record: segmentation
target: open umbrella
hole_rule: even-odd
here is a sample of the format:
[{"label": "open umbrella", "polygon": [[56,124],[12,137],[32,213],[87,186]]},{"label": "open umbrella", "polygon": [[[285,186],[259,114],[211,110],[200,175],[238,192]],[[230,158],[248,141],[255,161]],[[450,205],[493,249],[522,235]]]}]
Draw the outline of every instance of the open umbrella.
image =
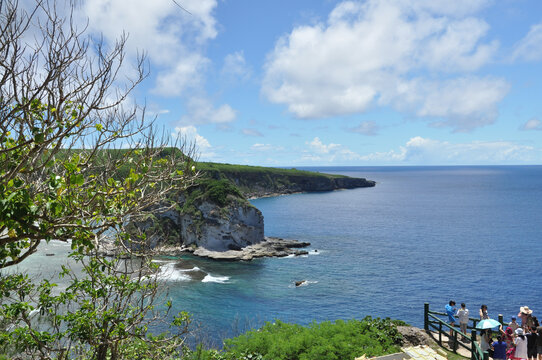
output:
[{"label": "open umbrella", "polygon": [[484,319],[480,321],[476,326],[477,329],[490,329],[501,325],[502,324],[498,321],[493,319]]}]

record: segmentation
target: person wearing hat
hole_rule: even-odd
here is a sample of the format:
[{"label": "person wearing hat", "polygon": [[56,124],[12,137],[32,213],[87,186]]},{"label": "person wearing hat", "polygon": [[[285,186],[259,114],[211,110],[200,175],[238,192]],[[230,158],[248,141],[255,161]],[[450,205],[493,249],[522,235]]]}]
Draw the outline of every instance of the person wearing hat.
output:
[{"label": "person wearing hat", "polygon": [[520,311],[517,316],[521,319],[521,326],[524,330],[524,331],[528,330],[531,325],[532,327],[532,319],[531,314],[534,312],[527,306],[522,306],[524,307],[520,307]]}]

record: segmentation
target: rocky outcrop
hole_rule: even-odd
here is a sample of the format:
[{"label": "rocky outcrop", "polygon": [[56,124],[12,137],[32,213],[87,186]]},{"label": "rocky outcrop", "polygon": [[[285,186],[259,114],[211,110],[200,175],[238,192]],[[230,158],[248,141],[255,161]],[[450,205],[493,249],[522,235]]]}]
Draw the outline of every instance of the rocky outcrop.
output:
[{"label": "rocky outcrop", "polygon": [[[223,252],[230,250],[239,250],[250,245],[256,244],[264,240],[264,219],[260,211],[244,199],[233,197],[224,205],[217,204],[207,197],[203,197],[196,199],[190,199],[184,193],[177,197],[177,205],[174,209],[162,214],[155,214],[156,219],[159,223],[160,231],[159,237],[166,240],[166,245],[181,246],[188,248],[204,248],[211,251]],[[186,206],[189,200],[191,205]],[[164,245],[164,240],[161,244],[153,245]]]},{"label": "rocky outcrop", "polygon": [[193,253],[198,256],[205,257],[217,260],[247,260],[249,261],[255,258],[266,257],[283,257],[291,255],[299,256],[308,254],[308,252],[304,250],[298,250],[298,248],[310,246],[310,243],[304,242],[300,242],[293,240],[288,240],[277,238],[266,237],[265,240],[256,244],[249,245],[239,250],[217,251],[211,251],[208,249],[200,247],[196,249]]}]

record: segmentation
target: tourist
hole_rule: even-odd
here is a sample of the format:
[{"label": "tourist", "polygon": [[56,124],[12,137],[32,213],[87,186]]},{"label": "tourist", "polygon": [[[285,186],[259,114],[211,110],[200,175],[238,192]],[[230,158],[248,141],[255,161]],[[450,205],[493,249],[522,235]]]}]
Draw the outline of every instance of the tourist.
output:
[{"label": "tourist", "polygon": [[[469,311],[466,307],[465,303],[461,303],[461,308],[457,311],[456,316],[459,319],[460,329],[463,334],[467,334],[467,328],[469,320]],[[463,336],[461,341],[467,341],[467,337]]]},{"label": "tourist", "polygon": [[506,332],[502,330],[502,324],[500,328],[501,329],[499,329],[503,337],[503,339],[507,345],[508,350],[509,349],[513,348],[514,344],[513,342],[514,340],[514,330],[510,326],[506,328]]},{"label": "tourist", "polygon": [[507,344],[502,340],[502,336],[498,336],[496,341],[491,344],[493,349],[493,359],[500,360],[505,360],[506,356]]},{"label": "tourist", "polygon": [[456,310],[454,307],[456,303],[452,300],[450,300],[448,305],[445,306],[446,313],[448,316],[448,321],[450,325],[450,340],[453,336],[453,328],[455,325],[455,316]]},{"label": "tourist", "polygon": [[537,328],[540,326],[539,322],[537,318],[538,317],[532,316],[533,322],[533,326]]},{"label": "tourist", "polygon": [[517,336],[514,341],[515,345],[515,353],[513,359],[518,360],[518,359],[527,360],[528,358],[528,354],[527,339],[524,334],[524,332],[522,328],[518,328],[515,332]]},{"label": "tourist", "polygon": [[514,333],[516,329],[520,327],[518,323],[516,321],[516,317],[512,316],[511,318],[511,322],[507,326],[511,328]]},{"label": "tourist", "polygon": [[529,333],[526,334],[527,339],[528,355],[529,360],[536,360],[537,356],[537,335],[536,328],[532,326],[529,330]]},{"label": "tourist", "polygon": [[532,317],[531,315],[533,311],[528,308],[530,307],[526,306],[522,306],[524,307],[520,307],[520,311],[517,316],[521,319],[521,325],[524,330],[525,331],[529,330],[530,327],[533,326],[533,322]]},{"label": "tourist", "polygon": [[481,307],[479,311],[480,320],[487,319],[489,319],[488,311],[487,309],[487,305],[483,304],[485,305],[481,305]]}]

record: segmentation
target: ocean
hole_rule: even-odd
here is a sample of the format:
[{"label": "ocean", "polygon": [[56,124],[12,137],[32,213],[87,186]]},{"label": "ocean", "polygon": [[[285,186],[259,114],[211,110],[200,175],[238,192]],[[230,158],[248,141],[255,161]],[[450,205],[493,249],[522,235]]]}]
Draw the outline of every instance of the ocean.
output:
[{"label": "ocean", "polygon": [[[218,262],[187,256],[180,259],[160,258],[162,277],[175,311],[188,310],[200,328],[199,337],[216,346],[223,338],[276,319],[305,325],[313,321],[361,318],[368,316],[400,319],[415,326],[423,327],[423,305],[428,302],[432,310],[442,311],[449,300],[466,303],[472,317],[476,317],[481,304],[487,304],[490,317],[517,315],[520,306],[528,305],[534,311],[533,316],[542,316],[542,166],[464,166],[436,167],[319,167],[302,169],[365,178],[377,181],[376,187],[318,193],[297,194],[252,200],[264,215],[266,235],[311,242],[309,255],[298,257],[260,259],[250,262]],[[47,272],[55,261],[61,261],[62,245],[51,242],[26,265],[32,271]],[[307,280],[306,286],[295,287],[294,281]],[[57,256],[45,258],[45,252],[56,252]]]}]

